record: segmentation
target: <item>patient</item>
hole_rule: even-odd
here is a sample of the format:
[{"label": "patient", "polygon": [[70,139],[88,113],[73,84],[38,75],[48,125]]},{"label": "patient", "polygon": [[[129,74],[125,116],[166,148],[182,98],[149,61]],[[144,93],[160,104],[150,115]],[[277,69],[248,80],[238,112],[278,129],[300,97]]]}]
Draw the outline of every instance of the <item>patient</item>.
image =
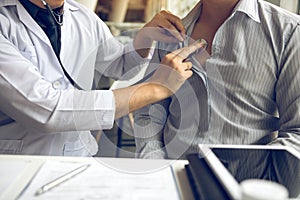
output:
[{"label": "patient", "polygon": [[[186,154],[197,151],[197,144],[251,144],[288,145],[300,151],[300,26],[300,17],[290,13],[276,6],[261,0],[201,0],[195,7],[183,20],[187,33],[187,38],[185,42],[177,44],[170,44],[158,43],[151,63],[160,63],[160,59],[169,52],[200,38],[208,41],[207,49],[190,58],[193,64],[194,74],[180,89],[177,93],[168,99],[144,108],[134,113],[135,119],[135,137],[138,157],[143,158],[166,159],[184,159]],[[147,70],[148,75],[154,71],[155,67],[150,64]]]}]

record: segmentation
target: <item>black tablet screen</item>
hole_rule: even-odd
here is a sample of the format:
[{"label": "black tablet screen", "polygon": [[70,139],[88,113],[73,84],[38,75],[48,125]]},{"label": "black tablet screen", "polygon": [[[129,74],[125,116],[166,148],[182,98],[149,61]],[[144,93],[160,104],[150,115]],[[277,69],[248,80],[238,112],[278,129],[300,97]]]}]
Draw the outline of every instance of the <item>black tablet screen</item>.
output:
[{"label": "black tablet screen", "polygon": [[282,149],[255,149],[233,148],[221,148],[211,148],[212,150],[228,170],[235,178],[239,182],[248,179],[253,179],[251,178],[269,180],[277,182],[283,185],[288,189],[290,198],[294,198],[300,195],[300,159],[293,154],[286,150]]}]

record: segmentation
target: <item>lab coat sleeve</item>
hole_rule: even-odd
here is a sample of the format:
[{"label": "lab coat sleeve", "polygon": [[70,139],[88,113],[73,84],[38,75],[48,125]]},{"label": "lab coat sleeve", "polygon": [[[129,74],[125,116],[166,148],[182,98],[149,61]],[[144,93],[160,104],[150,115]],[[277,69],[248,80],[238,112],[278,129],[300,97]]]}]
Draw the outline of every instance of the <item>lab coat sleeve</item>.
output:
[{"label": "lab coat sleeve", "polygon": [[300,69],[299,65],[300,57],[300,22],[291,33],[290,38],[286,38],[286,43],[284,51],[282,54],[278,81],[276,87],[276,99],[279,111],[280,123],[279,131],[279,135],[278,139],[272,142],[273,145],[284,145],[288,146],[293,147],[300,152]]},{"label": "lab coat sleeve", "polygon": [[24,126],[33,131],[44,132],[49,133],[56,132],[80,130],[94,130],[110,128],[112,127],[115,111],[114,98],[111,91],[82,91],[73,89],[61,91],[55,90],[50,82],[46,81],[37,68],[23,56],[22,52],[16,49],[14,45],[9,41],[0,32],[0,110],[13,119]]},{"label": "lab coat sleeve", "polygon": [[100,28],[99,26],[98,31],[99,29],[98,37],[101,38],[100,41],[96,61],[96,70],[101,74],[105,76],[113,78],[117,80],[128,80],[136,75],[142,69],[140,68],[146,67],[149,63],[153,53],[152,54],[153,50],[151,50],[148,57],[142,58],[136,51],[133,45],[133,42],[130,42],[125,45],[118,41],[118,39],[112,35],[110,31],[103,21],[99,21]]}]

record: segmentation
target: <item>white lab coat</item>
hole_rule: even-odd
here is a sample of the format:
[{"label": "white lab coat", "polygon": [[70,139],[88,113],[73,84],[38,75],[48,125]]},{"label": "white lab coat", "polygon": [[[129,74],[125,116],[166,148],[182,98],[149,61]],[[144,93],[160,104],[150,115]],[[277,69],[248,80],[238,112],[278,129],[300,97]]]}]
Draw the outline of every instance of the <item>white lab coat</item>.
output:
[{"label": "white lab coat", "polygon": [[133,75],[139,68],[131,69],[144,61],[133,49],[132,44],[124,46],[115,40],[104,23],[92,12],[72,0],[65,0],[64,24],[62,27],[61,48],[60,58],[66,70],[82,90],[74,89],[64,74],[47,36],[35,21],[30,16],[18,0],[0,0],[0,153],[21,154],[66,155],[86,156],[96,154],[98,147],[89,130],[107,129],[112,127],[115,109],[114,99],[111,91],[91,91],[95,70],[104,75],[116,78],[121,78],[130,70]]}]

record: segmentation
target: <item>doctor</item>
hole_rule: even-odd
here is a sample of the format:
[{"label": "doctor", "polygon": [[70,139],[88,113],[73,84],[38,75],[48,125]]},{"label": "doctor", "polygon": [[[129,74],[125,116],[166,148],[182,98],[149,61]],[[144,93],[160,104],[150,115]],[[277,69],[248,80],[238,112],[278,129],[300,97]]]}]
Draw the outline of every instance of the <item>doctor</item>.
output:
[{"label": "doctor", "polygon": [[[168,42],[181,41],[185,31],[179,19],[167,12],[162,12],[158,14],[147,24],[138,33],[132,44],[124,46],[114,39],[106,25],[92,12],[72,0],[8,0],[0,2],[0,128],[0,154],[29,154],[79,156],[92,156],[98,151],[96,143],[89,130],[108,129],[112,127],[114,119],[146,105],[163,99],[169,96],[179,88],[184,81],[192,75],[190,62],[186,62],[185,58],[191,53],[200,48],[202,44],[196,43],[188,47],[173,52],[167,55],[159,65],[160,66],[149,82],[139,85],[113,91],[107,91],[91,90],[93,81],[94,75],[99,74],[115,78],[130,77],[127,72],[135,73],[140,69],[140,65],[149,61],[149,53],[153,40],[160,40]],[[169,29],[171,34],[165,34],[162,28]],[[152,29],[148,27],[156,27]]]}]

